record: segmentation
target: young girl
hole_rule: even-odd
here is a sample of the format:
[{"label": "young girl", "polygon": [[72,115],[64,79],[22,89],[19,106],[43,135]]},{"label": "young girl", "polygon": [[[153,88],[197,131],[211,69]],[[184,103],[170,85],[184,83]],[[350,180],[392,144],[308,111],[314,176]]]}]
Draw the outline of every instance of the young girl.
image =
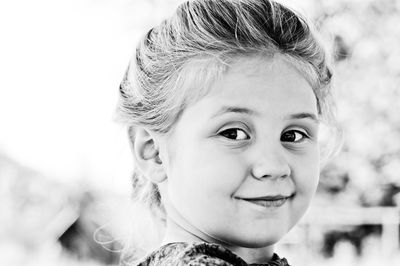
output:
[{"label": "young girl", "polygon": [[153,250],[146,250],[147,255],[135,262],[125,262],[128,265],[288,265],[287,261],[274,253],[274,246],[299,220],[309,205],[317,186],[320,167],[320,153],[318,137],[319,123],[333,121],[330,87],[331,71],[328,65],[326,52],[305,20],[293,11],[272,0],[193,0],[180,5],[173,16],[150,30],[139,44],[120,87],[119,115],[128,127],[134,157],[135,171],[133,180],[134,200],[147,208],[160,228],[161,240]]}]

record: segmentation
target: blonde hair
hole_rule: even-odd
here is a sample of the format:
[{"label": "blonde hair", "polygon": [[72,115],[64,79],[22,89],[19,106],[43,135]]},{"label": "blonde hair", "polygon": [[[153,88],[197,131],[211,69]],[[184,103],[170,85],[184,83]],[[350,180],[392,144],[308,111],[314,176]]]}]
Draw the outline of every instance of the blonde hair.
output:
[{"label": "blonde hair", "polygon": [[[179,6],[173,16],[151,29],[143,36],[136,49],[135,57],[131,60],[120,87],[120,99],[118,107],[118,119],[127,125],[130,139],[135,139],[135,128],[139,126],[161,134],[168,134],[187,105],[205,95],[210,84],[229,68],[229,64],[240,57],[253,55],[263,57],[282,56],[302,73],[311,85],[316,96],[320,116],[327,124],[334,124],[333,104],[331,89],[332,72],[326,50],[307,21],[300,15],[286,7],[272,0],[194,0],[183,3]],[[162,224],[165,217],[160,194],[157,185],[152,183],[135,171],[133,175],[133,199],[138,204],[145,205],[154,218],[158,219]]]}]

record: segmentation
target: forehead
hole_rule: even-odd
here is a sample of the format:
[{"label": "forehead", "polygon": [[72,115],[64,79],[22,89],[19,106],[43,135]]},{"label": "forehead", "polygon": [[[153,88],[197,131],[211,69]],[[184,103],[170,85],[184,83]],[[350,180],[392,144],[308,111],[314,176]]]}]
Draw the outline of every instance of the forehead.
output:
[{"label": "forehead", "polygon": [[[214,84],[223,79],[229,79],[232,75],[243,74],[250,78],[259,76],[272,71],[278,68],[289,68],[304,78],[312,88],[315,87],[315,78],[310,67],[306,64],[290,57],[291,56],[276,54],[274,55],[257,53],[248,55],[237,55],[227,56],[223,58],[207,57],[202,57],[191,60],[187,62],[180,72],[180,82],[177,83],[181,95],[184,96],[186,103],[193,103],[210,93],[216,87]],[[246,78],[242,75],[239,75],[241,79]],[[281,76],[286,74],[277,72]]]},{"label": "forehead", "polygon": [[232,104],[265,107],[269,105],[275,108],[279,108],[300,109],[310,112],[316,111],[317,107],[317,103],[316,98],[311,86],[301,73],[294,67],[281,57],[268,58],[250,57],[245,58],[241,58],[235,62],[209,87],[209,93],[204,97],[220,103],[229,102]]}]

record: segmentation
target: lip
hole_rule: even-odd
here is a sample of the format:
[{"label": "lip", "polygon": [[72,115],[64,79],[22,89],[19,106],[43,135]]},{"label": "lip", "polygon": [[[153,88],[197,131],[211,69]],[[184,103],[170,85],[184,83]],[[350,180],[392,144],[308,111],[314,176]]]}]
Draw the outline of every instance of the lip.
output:
[{"label": "lip", "polygon": [[256,201],[258,200],[273,201],[285,199],[288,199],[294,196],[294,192],[293,194],[287,195],[283,195],[279,194],[277,195],[273,195],[257,197],[237,197],[235,198],[245,200],[252,201],[250,200]]},{"label": "lip", "polygon": [[266,209],[271,210],[277,209],[282,206],[289,200],[294,197],[294,193],[288,196],[282,195],[278,194],[280,195],[273,195],[258,197],[247,198],[237,197],[235,198],[243,202],[245,202],[251,206],[257,209],[266,210]]}]

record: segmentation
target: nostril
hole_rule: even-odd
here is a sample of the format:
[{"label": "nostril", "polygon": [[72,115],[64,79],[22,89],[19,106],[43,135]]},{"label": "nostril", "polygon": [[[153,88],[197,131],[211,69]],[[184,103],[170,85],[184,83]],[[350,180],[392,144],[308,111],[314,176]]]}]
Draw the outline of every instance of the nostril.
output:
[{"label": "nostril", "polygon": [[270,175],[257,176],[259,175],[253,174],[251,175],[256,179],[260,180],[272,178],[271,177]]},{"label": "nostril", "polygon": [[280,177],[281,179],[285,179],[289,177],[289,174],[285,174]]},{"label": "nostril", "polygon": [[286,165],[287,166],[282,165],[282,166],[278,168],[268,167],[254,167],[251,172],[251,175],[255,178],[259,180],[268,179],[284,179],[288,178],[291,174],[290,166]]}]

